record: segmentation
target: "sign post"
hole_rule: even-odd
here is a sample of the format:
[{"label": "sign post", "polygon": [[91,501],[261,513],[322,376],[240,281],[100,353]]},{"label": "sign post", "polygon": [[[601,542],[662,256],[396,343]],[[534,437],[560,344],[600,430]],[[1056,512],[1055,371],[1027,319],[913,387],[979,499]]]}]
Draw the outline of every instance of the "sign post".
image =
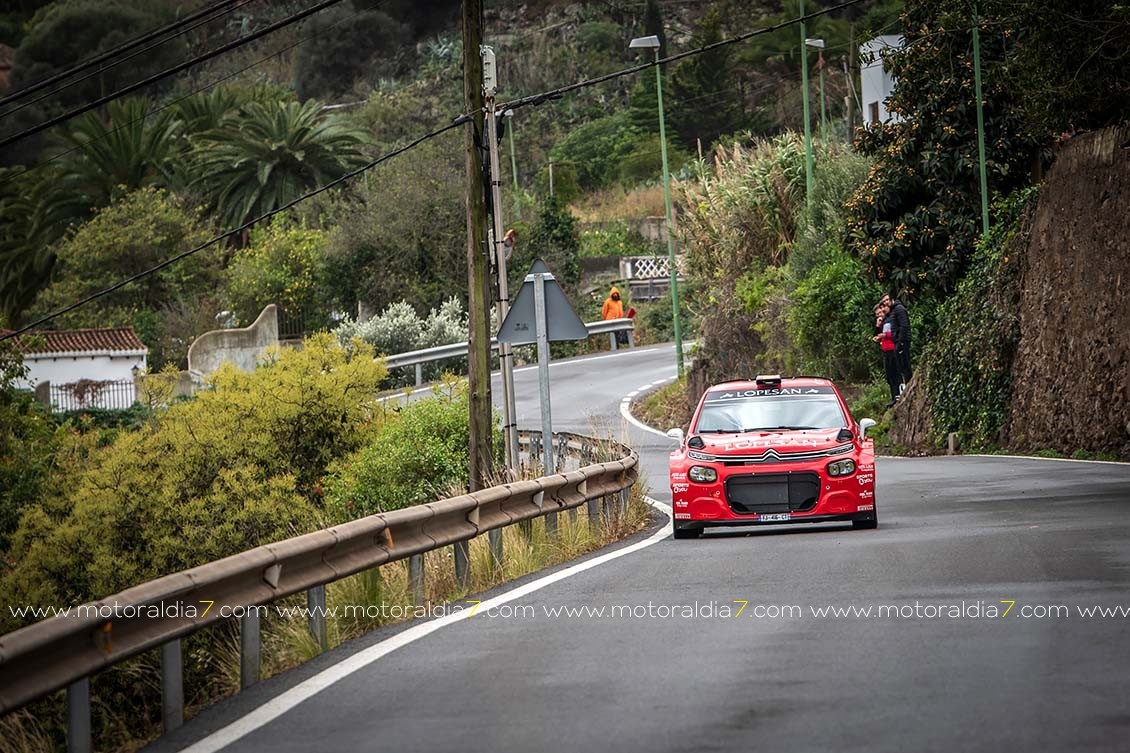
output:
[{"label": "sign post", "polygon": [[[536,344],[538,352],[539,394],[541,415],[543,462],[546,475],[556,474],[552,428],[549,365],[550,358],[549,343],[553,341],[582,340],[588,337],[587,329],[553,275],[543,261],[539,259],[534,262],[498,332],[498,341],[509,345]],[[556,517],[551,515],[546,518],[547,532],[553,535],[556,530]]]}]

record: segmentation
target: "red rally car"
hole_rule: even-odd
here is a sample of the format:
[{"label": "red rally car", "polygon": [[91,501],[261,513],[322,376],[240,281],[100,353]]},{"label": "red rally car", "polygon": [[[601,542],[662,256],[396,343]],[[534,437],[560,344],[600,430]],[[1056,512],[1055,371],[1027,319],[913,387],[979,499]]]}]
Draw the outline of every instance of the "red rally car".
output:
[{"label": "red rally car", "polygon": [[669,456],[675,539],[699,537],[705,527],[841,521],[851,521],[855,528],[877,528],[878,522],[875,495],[875,467],[873,441],[865,439],[865,431],[876,422],[865,418],[856,425],[842,396],[830,380],[817,377],[758,376],[755,380],[726,382],[710,387],[702,397],[685,437],[681,429],[671,429],[667,435],[680,441],[680,447]]}]

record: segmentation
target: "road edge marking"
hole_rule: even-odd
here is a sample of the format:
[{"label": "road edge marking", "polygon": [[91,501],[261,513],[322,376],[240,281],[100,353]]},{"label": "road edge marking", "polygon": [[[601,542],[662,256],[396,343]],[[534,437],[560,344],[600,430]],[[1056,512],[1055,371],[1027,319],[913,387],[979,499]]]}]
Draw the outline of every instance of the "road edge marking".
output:
[{"label": "road edge marking", "polygon": [[[470,610],[464,610],[410,627],[384,640],[350,655],[265,702],[248,713],[210,733],[203,738],[181,749],[181,753],[215,753],[268,724],[318,693],[398,649],[427,636],[447,626],[470,618]],[[481,602],[478,608],[489,609],[518,599],[573,576],[649,547],[671,536],[673,518],[670,506],[645,495],[645,502],[667,514],[668,521],[653,534],[643,540],[570,566]]]},{"label": "road edge marking", "polygon": [[656,387],[676,380],[678,376],[671,376],[644,385],[629,393],[622,398],[620,404],[620,412],[623,418],[638,429],[668,439],[666,433],[652,427],[636,418],[631,412],[630,407],[634,398]]}]

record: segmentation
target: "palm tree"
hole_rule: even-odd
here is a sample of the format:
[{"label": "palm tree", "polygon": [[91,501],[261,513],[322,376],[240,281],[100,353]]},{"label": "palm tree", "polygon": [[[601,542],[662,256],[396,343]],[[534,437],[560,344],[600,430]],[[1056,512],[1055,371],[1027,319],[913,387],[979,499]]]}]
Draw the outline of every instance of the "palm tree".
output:
[{"label": "palm tree", "polygon": [[235,227],[289,202],[311,188],[339,177],[362,160],[359,148],[365,140],[363,132],[348,125],[336,116],[325,114],[317,102],[298,103],[275,100],[268,102],[251,102],[224,120],[221,126],[194,137],[190,165],[194,181],[192,189],[211,203],[225,227]]},{"label": "palm tree", "polygon": [[65,150],[52,160],[56,197],[66,208],[67,214],[75,219],[87,217],[92,210],[106,206],[124,194],[142,187],[170,187],[184,146],[179,134],[181,126],[176,113],[169,109],[147,116],[151,103],[144,99],[127,99],[108,104],[106,119],[92,112],[76,121],[62,136],[61,143]]}]

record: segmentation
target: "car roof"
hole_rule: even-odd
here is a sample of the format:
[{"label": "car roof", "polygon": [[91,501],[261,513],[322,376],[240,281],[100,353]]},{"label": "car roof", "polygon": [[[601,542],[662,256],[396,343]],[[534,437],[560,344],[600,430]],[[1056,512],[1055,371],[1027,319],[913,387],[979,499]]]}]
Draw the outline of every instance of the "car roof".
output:
[{"label": "car roof", "polygon": [[[835,386],[830,379],[819,377],[799,376],[801,377],[782,377],[780,381],[780,387],[794,387]],[[756,380],[734,380],[715,384],[708,388],[707,392],[734,390],[754,390],[759,388]]]}]

